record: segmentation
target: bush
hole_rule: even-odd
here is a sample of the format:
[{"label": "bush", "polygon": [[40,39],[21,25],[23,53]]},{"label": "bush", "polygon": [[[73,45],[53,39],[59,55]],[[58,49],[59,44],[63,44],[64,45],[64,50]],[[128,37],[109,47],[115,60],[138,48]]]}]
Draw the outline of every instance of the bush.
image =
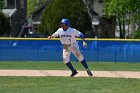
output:
[{"label": "bush", "polygon": [[41,25],[39,27],[40,32],[43,34],[47,34],[49,35],[55,32],[59,26],[59,24],[62,18],[68,18],[70,20],[71,26],[72,27],[73,27],[82,32],[85,33],[85,31],[88,31],[92,29],[91,25],[91,21],[90,16],[89,16],[85,5],[82,0],[55,0],[49,4],[44,11],[43,14],[41,22]]},{"label": "bush", "polygon": [[3,35],[5,33],[9,33],[10,29],[10,26],[8,18],[6,18],[6,17],[1,11],[0,14],[0,35]]},{"label": "bush", "polygon": [[132,35],[133,38],[136,39],[140,39],[140,28],[136,30]]}]

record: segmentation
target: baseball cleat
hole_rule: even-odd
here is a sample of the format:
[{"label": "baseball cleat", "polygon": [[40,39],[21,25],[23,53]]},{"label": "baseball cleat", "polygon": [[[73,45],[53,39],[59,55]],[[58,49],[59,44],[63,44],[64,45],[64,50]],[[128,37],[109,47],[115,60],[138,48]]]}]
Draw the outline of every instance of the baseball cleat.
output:
[{"label": "baseball cleat", "polygon": [[77,74],[79,73],[75,70],[73,70],[71,75],[70,76],[72,77],[76,75]]},{"label": "baseball cleat", "polygon": [[92,72],[89,70],[87,70],[87,74],[90,76],[93,76]]}]

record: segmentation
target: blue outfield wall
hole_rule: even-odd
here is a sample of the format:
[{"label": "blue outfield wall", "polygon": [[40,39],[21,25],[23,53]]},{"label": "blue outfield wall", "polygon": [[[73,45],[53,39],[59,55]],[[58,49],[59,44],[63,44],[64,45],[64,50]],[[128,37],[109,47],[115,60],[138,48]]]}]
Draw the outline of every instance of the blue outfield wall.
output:
[{"label": "blue outfield wall", "polygon": [[[39,38],[16,38],[12,39],[0,38],[0,61],[62,61],[62,52],[63,46],[58,39],[52,40],[43,39]],[[87,61],[100,62],[140,62],[140,41],[138,40],[125,40],[107,39],[87,39],[88,47],[89,48],[84,48],[82,45],[82,41],[80,40],[78,40],[79,46],[81,50],[82,53]],[[77,60],[72,53],[71,58],[72,61],[77,61]]]}]

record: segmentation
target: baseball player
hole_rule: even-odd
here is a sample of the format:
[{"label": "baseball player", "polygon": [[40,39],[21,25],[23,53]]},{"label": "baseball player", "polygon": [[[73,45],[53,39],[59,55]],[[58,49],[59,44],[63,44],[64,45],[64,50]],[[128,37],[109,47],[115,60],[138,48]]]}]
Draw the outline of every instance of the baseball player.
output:
[{"label": "baseball player", "polygon": [[79,31],[75,29],[70,27],[70,23],[68,19],[62,19],[60,23],[61,28],[58,29],[55,33],[48,37],[49,40],[56,37],[59,37],[62,44],[64,45],[63,50],[63,60],[66,65],[72,72],[71,76],[70,74],[71,77],[75,76],[78,72],[76,70],[72,65],[70,61],[70,57],[71,51],[75,56],[81,63],[86,70],[88,75],[91,76],[93,75],[91,71],[90,71],[85,59],[84,58],[79,49],[79,47],[76,40],[76,37],[80,37],[81,38],[83,42],[83,46],[86,47],[87,47],[87,43],[85,42],[85,38],[83,34]]}]

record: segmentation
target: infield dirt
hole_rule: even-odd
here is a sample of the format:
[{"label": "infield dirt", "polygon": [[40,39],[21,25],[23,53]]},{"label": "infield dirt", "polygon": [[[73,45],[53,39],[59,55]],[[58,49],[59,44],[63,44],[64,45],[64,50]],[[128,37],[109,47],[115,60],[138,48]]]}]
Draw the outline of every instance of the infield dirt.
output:
[{"label": "infield dirt", "polygon": [[[62,76],[69,77],[71,73],[71,71],[67,70],[0,70],[0,76]],[[93,77],[105,77],[120,78],[135,78],[140,79],[140,72],[138,71],[92,71],[93,75]],[[78,74],[74,77],[89,77],[86,71],[78,71]]]}]

